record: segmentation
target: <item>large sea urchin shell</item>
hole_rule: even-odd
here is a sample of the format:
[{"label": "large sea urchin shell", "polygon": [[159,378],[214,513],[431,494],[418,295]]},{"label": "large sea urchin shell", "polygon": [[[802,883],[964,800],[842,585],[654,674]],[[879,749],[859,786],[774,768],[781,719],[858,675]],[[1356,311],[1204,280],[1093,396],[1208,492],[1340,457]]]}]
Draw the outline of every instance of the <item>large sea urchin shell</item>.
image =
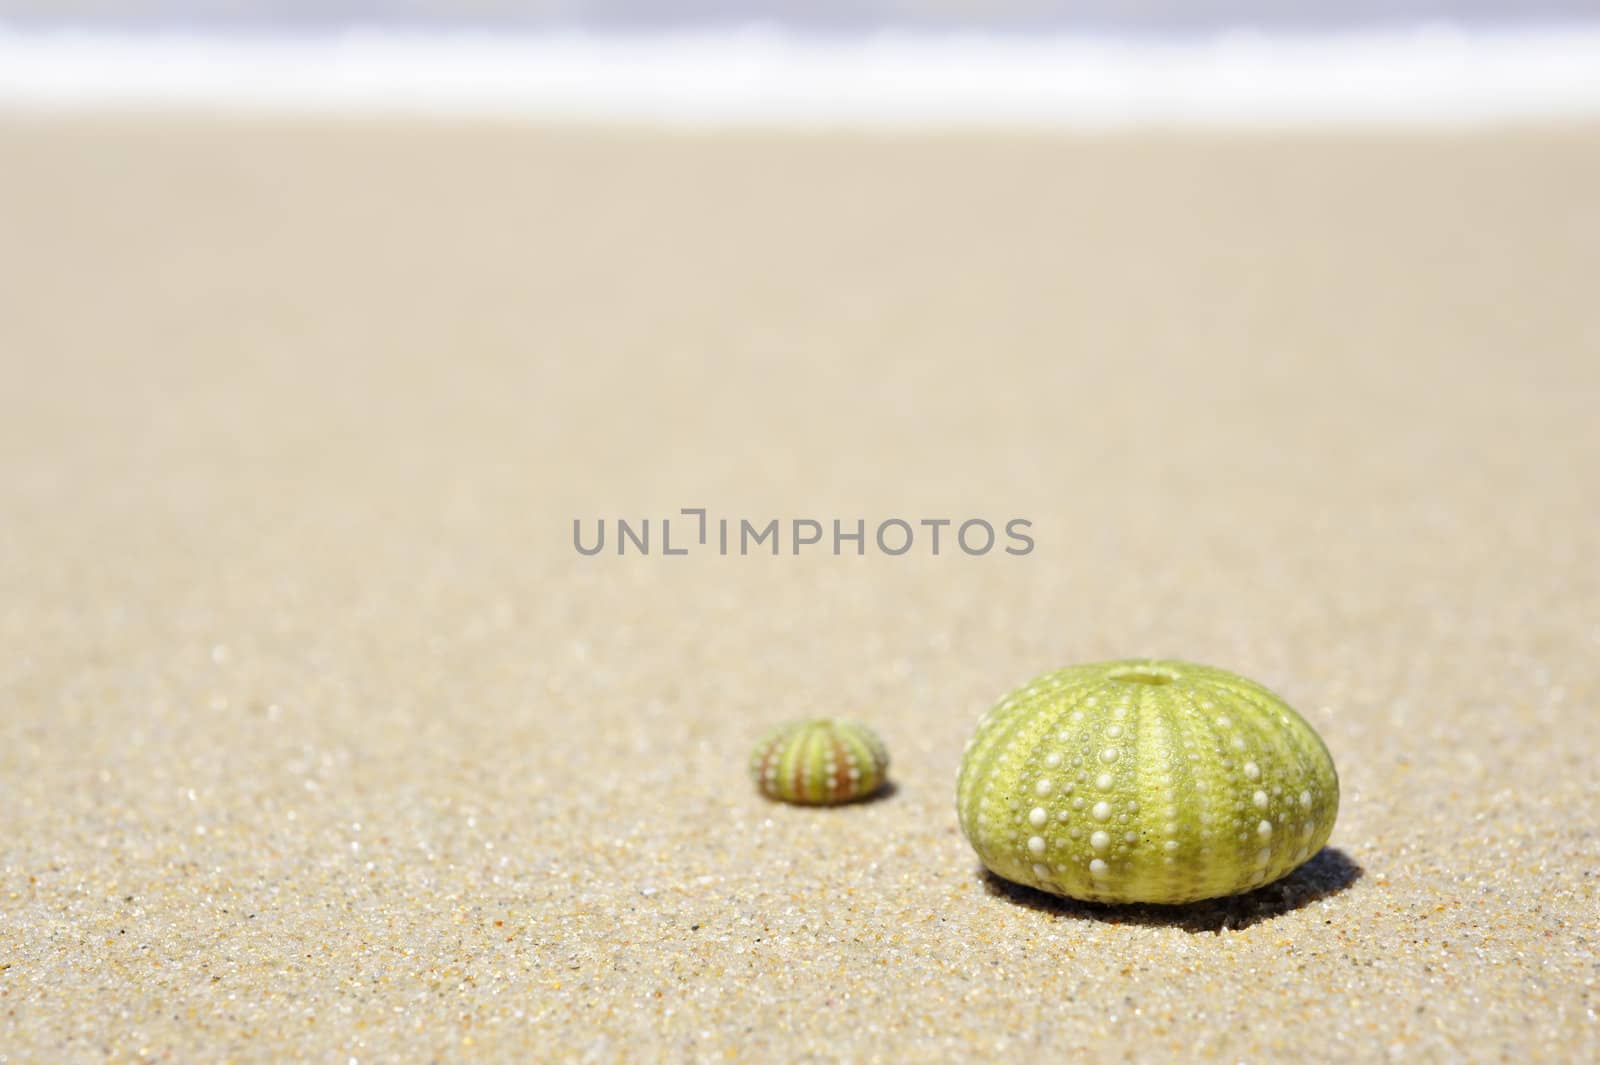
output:
[{"label": "large sea urchin shell", "polygon": [[826,805],[845,803],[865,798],[877,792],[885,781],[889,755],[881,739],[871,729],[855,721],[833,718],[790,722],[771,731],[757,744],[751,756],[750,773],[759,790],[768,797],[795,804]]},{"label": "large sea urchin shell", "polygon": [[1008,695],[983,716],[963,758],[956,791],[960,827],[986,867],[1006,879],[1048,892],[1088,901],[1182,903],[1240,893],[1285,876],[1322,848],[1333,830],[1339,799],[1337,772],[1323,741],[1295,711],[1261,685],[1220,669],[1172,660],[1126,660],[1070,667],[1051,673]]}]

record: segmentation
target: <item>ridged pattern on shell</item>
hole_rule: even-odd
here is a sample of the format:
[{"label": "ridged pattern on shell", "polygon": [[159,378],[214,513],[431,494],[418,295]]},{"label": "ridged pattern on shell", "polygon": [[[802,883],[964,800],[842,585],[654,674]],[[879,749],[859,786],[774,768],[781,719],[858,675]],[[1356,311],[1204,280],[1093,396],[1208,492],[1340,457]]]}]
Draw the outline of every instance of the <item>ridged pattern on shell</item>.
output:
[{"label": "ridged pattern on shell", "polygon": [[1326,747],[1310,725],[1267,688],[1224,670],[1173,660],[1126,660],[1070,667],[1047,675],[1008,695],[982,717],[963,758],[957,786],[959,825],[985,866],[999,876],[1045,891],[1087,901],[1181,903],[1240,893],[1285,876],[1321,849],[1331,834],[1340,800],[1336,770]]},{"label": "ridged pattern on shell", "polygon": [[889,760],[886,747],[874,731],[858,722],[833,718],[789,722],[772,730],[757,744],[751,756],[750,773],[758,789],[769,798],[804,805],[830,805],[855,801],[875,794],[884,783]]}]

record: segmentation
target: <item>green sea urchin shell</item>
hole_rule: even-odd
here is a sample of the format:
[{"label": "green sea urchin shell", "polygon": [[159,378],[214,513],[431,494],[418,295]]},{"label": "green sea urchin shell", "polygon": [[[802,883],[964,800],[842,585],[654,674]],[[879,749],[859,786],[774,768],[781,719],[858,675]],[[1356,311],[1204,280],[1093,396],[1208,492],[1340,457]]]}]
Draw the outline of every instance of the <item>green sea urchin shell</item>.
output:
[{"label": "green sea urchin shell", "polygon": [[1332,832],[1339,801],[1337,772],[1323,741],[1299,715],[1265,687],[1224,670],[1173,660],[1125,660],[1070,667],[1045,675],[1007,696],[983,716],[965,752],[956,787],[960,827],[986,867],[1006,880],[1085,901],[1175,904],[1236,894],[1283,877],[1320,850]]},{"label": "green sea urchin shell", "polygon": [[875,794],[885,781],[889,755],[877,733],[857,722],[832,717],[786,723],[770,732],[755,746],[750,763],[751,776],[759,790],[768,797],[795,804],[830,805],[855,801]]}]

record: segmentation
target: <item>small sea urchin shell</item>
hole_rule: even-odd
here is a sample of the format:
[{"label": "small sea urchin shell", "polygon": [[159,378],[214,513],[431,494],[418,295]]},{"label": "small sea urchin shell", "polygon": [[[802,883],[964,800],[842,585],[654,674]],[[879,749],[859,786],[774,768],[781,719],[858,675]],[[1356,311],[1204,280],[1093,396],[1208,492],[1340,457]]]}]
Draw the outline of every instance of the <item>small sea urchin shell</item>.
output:
[{"label": "small sea urchin shell", "polygon": [[957,784],[960,827],[986,867],[1001,877],[1051,893],[1088,901],[1181,903],[1241,893],[1286,875],[1321,849],[1331,834],[1338,808],[1338,778],[1331,757],[1315,731],[1276,695],[1250,680],[1216,668],[1169,660],[1127,660],[1070,667],[1039,678],[1007,696],[985,714],[967,747]]},{"label": "small sea urchin shell", "polygon": [[756,746],[750,760],[750,772],[757,787],[767,797],[795,804],[824,805],[847,803],[871,796],[884,784],[888,762],[887,749],[874,731],[857,722],[833,717],[786,723],[770,732]]}]

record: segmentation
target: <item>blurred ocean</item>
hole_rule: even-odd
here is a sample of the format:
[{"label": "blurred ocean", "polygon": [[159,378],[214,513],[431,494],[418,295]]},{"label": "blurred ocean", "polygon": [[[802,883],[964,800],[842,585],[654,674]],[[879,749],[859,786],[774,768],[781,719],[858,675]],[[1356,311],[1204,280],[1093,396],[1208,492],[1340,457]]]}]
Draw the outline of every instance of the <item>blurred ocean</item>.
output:
[{"label": "blurred ocean", "polygon": [[1466,123],[1600,117],[1600,0],[1015,0],[372,0],[0,0],[0,109],[148,109],[518,116],[558,120],[725,124],[1120,126],[1134,124]]}]

